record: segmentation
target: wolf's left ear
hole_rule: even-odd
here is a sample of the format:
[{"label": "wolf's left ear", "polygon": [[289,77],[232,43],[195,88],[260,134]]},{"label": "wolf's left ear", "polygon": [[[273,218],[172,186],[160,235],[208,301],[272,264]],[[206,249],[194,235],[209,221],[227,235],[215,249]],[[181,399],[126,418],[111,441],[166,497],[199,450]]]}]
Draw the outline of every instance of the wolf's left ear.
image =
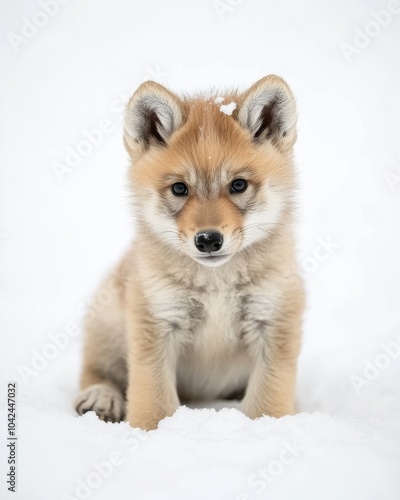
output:
[{"label": "wolf's left ear", "polygon": [[293,145],[296,139],[296,112],[295,101],[290,89],[284,80],[277,76],[273,75],[269,75],[260,80],[244,93],[240,97],[237,108],[236,117],[240,125],[248,129],[254,141],[258,143],[270,141],[281,150],[289,150]]},{"label": "wolf's left ear", "polygon": [[183,104],[177,96],[162,86],[153,81],[149,81],[142,84],[132,96],[125,110],[125,133],[124,138],[125,144],[130,151],[139,153],[146,150],[151,146],[161,146],[165,145],[172,134],[183,124],[184,118]]}]

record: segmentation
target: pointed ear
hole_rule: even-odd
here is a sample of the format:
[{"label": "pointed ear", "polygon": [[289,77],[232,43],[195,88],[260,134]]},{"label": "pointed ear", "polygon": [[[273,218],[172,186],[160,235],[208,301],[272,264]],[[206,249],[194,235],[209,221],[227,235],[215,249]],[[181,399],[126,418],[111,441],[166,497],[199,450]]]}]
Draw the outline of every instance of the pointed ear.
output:
[{"label": "pointed ear", "polygon": [[240,125],[248,130],[256,143],[262,143],[269,141],[283,151],[290,149],[293,145],[296,139],[296,114],[295,101],[290,89],[284,80],[277,76],[273,75],[269,75],[255,83],[250,89],[240,96],[236,117]]},{"label": "pointed ear", "polygon": [[149,81],[142,84],[132,96],[125,110],[125,130],[124,139],[126,147],[132,152],[143,152],[151,146],[164,146],[172,134],[183,124],[184,118],[184,111],[182,101],[175,95],[164,87],[152,81]]}]

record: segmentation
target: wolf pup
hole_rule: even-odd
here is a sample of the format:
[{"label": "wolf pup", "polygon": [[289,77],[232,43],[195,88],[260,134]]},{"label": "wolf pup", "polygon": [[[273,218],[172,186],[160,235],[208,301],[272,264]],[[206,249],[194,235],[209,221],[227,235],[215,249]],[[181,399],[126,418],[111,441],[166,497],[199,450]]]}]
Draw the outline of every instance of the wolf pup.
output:
[{"label": "wolf pup", "polygon": [[131,98],[126,109],[124,142],[131,159],[129,178],[137,220],[137,233],[134,242],[115,270],[102,285],[97,297],[103,297],[103,306],[87,316],[81,391],[74,402],[79,415],[92,410],[105,421],[128,420],[130,424],[148,430],[156,428],[160,420],[173,414],[181,402],[243,396],[242,411],[251,418],[267,415],[278,417],[294,413],[297,356],[299,352],[304,298],[302,284],[296,271],[293,223],[295,176],[292,154],[296,136],[296,112],[294,98],[287,84],[279,77],[271,75],[260,80],[243,93],[229,93],[181,98],[157,83],[147,82],[141,85]]}]

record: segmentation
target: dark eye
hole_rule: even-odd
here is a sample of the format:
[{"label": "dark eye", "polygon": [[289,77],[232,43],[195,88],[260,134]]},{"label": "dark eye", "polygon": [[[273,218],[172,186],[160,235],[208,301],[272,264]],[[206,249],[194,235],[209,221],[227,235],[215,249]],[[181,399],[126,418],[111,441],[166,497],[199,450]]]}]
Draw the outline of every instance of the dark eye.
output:
[{"label": "dark eye", "polygon": [[247,181],[243,179],[236,179],[232,181],[230,189],[231,193],[240,193],[244,192],[247,188]]},{"label": "dark eye", "polygon": [[186,196],[188,193],[188,189],[185,183],[181,182],[176,182],[178,183],[174,183],[171,188],[172,192],[175,196]]}]

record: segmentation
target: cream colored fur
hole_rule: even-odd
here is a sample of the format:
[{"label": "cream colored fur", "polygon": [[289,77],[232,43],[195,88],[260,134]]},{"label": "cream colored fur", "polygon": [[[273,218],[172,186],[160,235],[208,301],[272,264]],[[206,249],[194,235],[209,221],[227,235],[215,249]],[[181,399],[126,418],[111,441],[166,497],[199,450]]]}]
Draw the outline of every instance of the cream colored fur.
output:
[{"label": "cream colored fur", "polygon": [[[104,420],[118,421],[125,418],[133,425],[148,429],[156,428],[160,420],[174,412],[181,402],[226,398],[243,394],[242,409],[251,418],[267,415],[278,417],[295,412],[295,386],[304,299],[301,281],[297,273],[292,225],[295,183],[292,150],[296,137],[294,99],[287,84],[277,77],[268,75],[243,94],[227,93],[225,103],[236,102],[237,108],[231,117],[222,113],[214,96],[181,99],[158,84],[146,82],[133,95],[126,112],[125,144],[132,160],[130,179],[137,217],[137,235],[130,249],[102,286],[112,298],[107,307],[87,319],[81,391],[76,400],[77,411],[81,414],[92,409]],[[193,242],[195,233],[206,229],[216,229],[225,236],[220,260],[199,253]],[[228,189],[234,178],[245,178],[249,185],[245,193],[233,194]],[[187,197],[176,197],[170,192],[173,182],[185,182],[190,189]]]}]

